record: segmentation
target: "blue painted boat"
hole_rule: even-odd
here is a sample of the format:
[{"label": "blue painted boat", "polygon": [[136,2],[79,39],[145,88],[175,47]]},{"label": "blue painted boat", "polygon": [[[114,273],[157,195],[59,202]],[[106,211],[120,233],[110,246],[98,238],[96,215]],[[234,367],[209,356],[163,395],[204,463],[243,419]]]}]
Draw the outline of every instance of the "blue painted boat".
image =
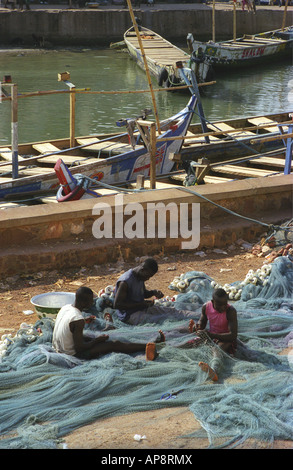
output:
[{"label": "blue painted boat", "polygon": [[[62,148],[61,140],[58,147],[50,142],[41,142],[28,145],[37,152],[43,151],[45,153],[27,157],[19,157],[19,178],[12,179],[9,174],[7,178],[2,174],[0,182],[0,200],[11,196],[31,194],[39,194],[58,190],[60,183],[53,167],[60,157],[69,168],[72,175],[81,174],[104,183],[115,185],[133,181],[136,181],[138,175],[150,176],[150,153],[140,132],[136,131],[99,137],[93,136],[85,138],[76,138],[77,146],[73,148]],[[177,137],[185,137],[197,103],[197,97],[192,95],[186,107],[178,113],[170,118],[160,122],[160,132],[157,136],[156,143],[156,155],[155,159],[156,175],[162,175],[170,172],[175,163],[169,158],[171,153],[179,153],[184,140]],[[11,149],[2,147],[0,151],[1,158],[11,159]],[[4,172],[6,168],[11,171],[11,163],[6,162],[2,169],[3,163],[0,163],[0,169]],[[45,166],[53,162],[52,168]],[[129,125],[130,120],[126,120],[126,126]],[[169,138],[177,138],[173,140],[165,140]]]}]

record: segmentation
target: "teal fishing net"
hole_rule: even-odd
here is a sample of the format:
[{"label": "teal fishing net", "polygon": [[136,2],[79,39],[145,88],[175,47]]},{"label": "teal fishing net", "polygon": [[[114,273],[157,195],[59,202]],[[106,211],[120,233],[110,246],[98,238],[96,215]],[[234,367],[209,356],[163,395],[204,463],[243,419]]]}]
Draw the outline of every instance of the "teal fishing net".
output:
[{"label": "teal fishing net", "polygon": [[[113,353],[91,361],[82,361],[69,356],[56,354],[51,345],[54,322],[46,317],[33,325],[24,326],[13,339],[6,338],[7,348],[0,363],[0,448],[14,448],[40,449],[61,447],[62,439],[73,430],[102,418],[176,406],[189,407],[202,427],[186,436],[203,440],[204,446],[215,448],[241,446],[244,441],[257,448],[264,442],[268,445],[277,439],[293,440],[293,409],[292,405],[293,371],[292,351],[293,335],[293,301],[292,296],[293,264],[288,256],[278,258],[262,272],[249,273],[245,279],[225,287],[238,314],[239,332],[237,353],[233,358],[219,350],[214,359],[215,344],[206,338],[198,344],[190,342],[195,336],[188,331],[189,319],[199,319],[202,304],[210,299],[217,283],[204,273],[195,271],[185,273],[170,284],[170,297],[160,301],[159,306],[189,311],[175,316],[167,315],[157,322],[131,326],[119,322],[113,309],[111,292],[98,298],[90,313],[97,318],[86,327],[86,334],[93,336],[100,334],[105,326],[104,314],[107,310],[112,314],[116,329],[108,331],[110,338],[142,342],[156,340],[159,327],[166,334],[166,344],[158,344],[159,357],[154,361],[146,361],[143,354],[129,355]],[[198,365],[199,360],[209,362],[216,360],[219,368],[219,382],[213,383]],[[166,400],[161,397],[168,392],[179,392],[175,398]],[[279,354],[287,347],[287,354]]]}]

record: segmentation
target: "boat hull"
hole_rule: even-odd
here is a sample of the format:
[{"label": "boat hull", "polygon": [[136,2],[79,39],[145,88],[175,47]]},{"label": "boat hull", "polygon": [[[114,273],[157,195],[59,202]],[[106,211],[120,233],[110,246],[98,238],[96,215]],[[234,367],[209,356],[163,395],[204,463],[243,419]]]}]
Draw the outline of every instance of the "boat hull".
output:
[{"label": "boat hull", "polygon": [[[145,64],[144,59],[145,57],[150,74],[157,80],[158,85],[166,88],[187,85],[180,77],[176,66],[176,62],[181,62],[184,67],[190,68],[190,55],[184,51],[178,48],[152,31],[141,27],[140,32],[142,38],[153,38],[154,41],[160,42],[161,46],[152,47],[146,44],[144,51],[144,57],[135,37],[132,28],[126,31],[124,35],[124,41],[127,47],[130,56],[143,71],[145,71]],[[196,77],[198,83],[202,83],[207,81],[212,78],[211,67],[207,62],[199,62],[194,66],[194,70]],[[146,39],[150,42],[152,40]]]},{"label": "boat hull", "polygon": [[201,42],[194,39],[192,34],[188,34],[187,41],[190,50],[196,53],[200,47],[207,60],[212,66],[216,70],[231,68],[249,67],[253,65],[261,64],[273,60],[279,60],[292,57],[292,52],[293,38],[288,34],[278,34],[279,30],[275,32],[270,32],[252,36],[245,36],[234,41],[228,41],[216,43],[211,41],[207,42]]}]

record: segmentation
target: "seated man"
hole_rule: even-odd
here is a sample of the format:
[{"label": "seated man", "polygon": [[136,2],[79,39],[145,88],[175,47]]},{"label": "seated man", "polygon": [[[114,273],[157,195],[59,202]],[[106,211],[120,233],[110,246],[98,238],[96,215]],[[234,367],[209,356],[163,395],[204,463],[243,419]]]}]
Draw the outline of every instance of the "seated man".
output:
[{"label": "seated man", "polygon": [[[90,308],[93,303],[93,294],[92,290],[86,287],[82,287],[77,290],[74,305],[66,305],[61,308],[57,316],[54,327],[52,345],[57,352],[75,356],[81,359],[95,359],[102,355],[114,352],[118,352],[128,354],[144,351],[146,351],[146,360],[154,360],[157,355],[156,350],[155,343],[124,343],[120,341],[108,341],[109,336],[104,334],[92,339],[84,337],[83,332],[85,324],[85,320],[82,315],[82,311]],[[156,342],[161,342],[164,338],[162,332]]]},{"label": "seated man", "polygon": [[136,267],[125,272],[117,281],[115,288],[114,308],[118,311],[117,316],[122,321],[134,325],[146,322],[155,322],[167,317],[173,316],[173,318],[180,319],[194,315],[194,312],[185,312],[176,310],[174,307],[165,307],[158,305],[154,305],[154,300],[147,300],[153,297],[160,299],[165,296],[161,291],[155,290],[147,290],[145,286],[145,282],[156,274],[158,270],[158,263],[152,258],[147,258],[143,263]]},{"label": "seated man", "polygon": [[157,263],[153,258],[149,258],[140,265],[129,270],[120,276],[116,284],[115,293],[114,308],[118,310],[118,318],[122,321],[126,321],[130,319],[131,314],[138,311],[147,309],[150,306],[154,305],[154,300],[144,300],[155,296],[159,298],[163,298],[163,294],[159,291],[154,290],[148,291],[145,287],[145,282],[157,273],[158,269]]},{"label": "seated man", "polygon": [[[203,305],[200,319],[196,326],[194,323],[194,329],[199,337],[205,334],[210,338],[225,352],[229,354],[234,354],[236,350],[236,345],[238,330],[237,313],[234,307],[228,304],[228,295],[224,289],[220,288],[215,291],[213,295],[212,300]],[[206,362],[200,362],[199,365],[204,371],[208,372],[209,376],[212,380],[217,381],[219,368],[221,364],[221,359],[215,350],[214,358],[211,364],[211,368]],[[209,330],[205,329],[209,321]],[[190,330],[192,330],[192,320],[190,323]]]}]

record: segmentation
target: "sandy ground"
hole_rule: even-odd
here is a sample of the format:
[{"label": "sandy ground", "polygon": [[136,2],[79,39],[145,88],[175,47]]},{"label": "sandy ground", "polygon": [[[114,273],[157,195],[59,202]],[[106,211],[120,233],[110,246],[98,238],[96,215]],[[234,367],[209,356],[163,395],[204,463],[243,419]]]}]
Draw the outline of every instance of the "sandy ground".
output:
[{"label": "sandy ground", "polygon": [[[170,408],[110,418],[98,421],[77,430],[65,437],[66,447],[70,449],[166,449],[199,449],[208,447],[207,439],[186,438],[182,436],[199,429],[200,425],[188,408],[174,406]],[[0,316],[0,331],[1,335],[5,332],[15,333],[22,322],[33,324],[37,319],[37,315],[23,313],[33,309],[29,299],[38,294],[53,291],[68,291],[73,292],[82,284],[90,287],[97,292],[108,285],[114,284],[121,273],[133,266],[122,261],[111,265],[88,267],[67,271],[39,272],[32,275],[20,275],[0,280],[0,297],[2,306]],[[176,275],[193,270],[204,272],[220,283],[230,283],[238,280],[242,280],[250,269],[256,270],[264,264],[264,258],[253,255],[237,245],[233,250],[228,250],[224,253],[219,253],[209,250],[204,257],[189,253],[173,255],[167,257],[163,255],[156,256],[159,264],[159,272],[146,284],[149,289],[155,288],[162,290],[165,295],[172,295],[173,291],[167,289],[170,283]],[[285,449],[292,448],[292,443],[288,441],[278,441],[268,448],[279,449]],[[147,437],[139,442],[133,438],[136,434]],[[255,448],[255,443],[246,443],[242,448]]]}]

